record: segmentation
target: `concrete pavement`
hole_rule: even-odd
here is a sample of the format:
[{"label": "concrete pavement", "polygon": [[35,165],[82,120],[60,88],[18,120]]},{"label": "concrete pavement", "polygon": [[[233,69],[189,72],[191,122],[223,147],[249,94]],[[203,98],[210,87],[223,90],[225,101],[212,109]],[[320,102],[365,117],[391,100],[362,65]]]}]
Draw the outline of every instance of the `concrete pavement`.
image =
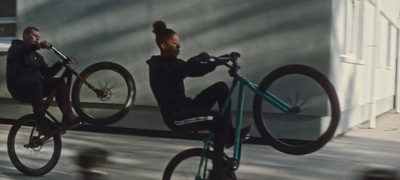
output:
[{"label": "concrete pavement", "polygon": [[[360,179],[360,174],[369,167],[388,167],[400,169],[400,115],[390,112],[378,117],[376,130],[367,128],[367,124],[358,126],[347,133],[335,138],[322,149],[312,154],[300,156],[294,156],[281,153],[269,146],[253,144],[243,144],[241,166],[236,173],[239,180],[265,180],[322,180],[345,180]],[[132,135],[125,135],[76,131],[69,131],[62,138],[63,146],[61,158],[56,167],[51,172],[44,176],[35,178],[25,176],[15,169],[8,158],[6,144],[6,140],[10,125],[0,125],[0,157],[0,180],[39,179],[55,179],[59,180],[70,179],[82,179],[77,162],[77,154],[89,148],[100,148],[110,152],[107,163],[100,170],[108,173],[103,179],[160,180],[163,173],[164,168],[172,157],[181,151],[190,148],[203,146],[201,141],[171,138],[151,137]]]}]

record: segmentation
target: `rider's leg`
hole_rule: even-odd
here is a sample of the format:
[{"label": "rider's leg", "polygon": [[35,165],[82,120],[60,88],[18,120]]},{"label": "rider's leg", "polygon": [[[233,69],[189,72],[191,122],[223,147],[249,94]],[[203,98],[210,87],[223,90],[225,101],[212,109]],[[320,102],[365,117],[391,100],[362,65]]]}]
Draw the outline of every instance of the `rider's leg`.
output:
[{"label": "rider's leg", "polygon": [[[193,100],[193,106],[197,107],[211,109],[217,102],[220,110],[228,97],[229,92],[229,88],[227,84],[224,82],[218,82],[205,89],[197,95],[195,97]],[[231,101],[229,101],[229,103],[225,111],[224,116],[225,118],[230,119],[231,119]]]},{"label": "rider's leg", "polygon": [[227,126],[228,123],[231,124],[231,121],[225,118],[225,117],[215,118],[215,126],[213,131],[215,135],[214,140],[214,150],[216,157],[216,159],[213,165],[213,172],[216,177],[214,178],[217,179],[223,179],[224,173],[223,169],[224,157],[223,159],[225,145],[227,141],[231,127]]},{"label": "rider's leg", "polygon": [[197,108],[191,108],[182,113],[182,117],[177,117],[178,120],[174,123],[173,130],[178,132],[187,131],[193,131],[210,130],[215,134],[213,139],[214,143],[214,151],[216,155],[216,160],[213,165],[213,173],[220,177],[223,175],[223,156],[225,143],[227,142],[228,135],[231,128],[231,120],[221,116],[217,113],[211,111],[207,109]]},{"label": "rider's leg", "polygon": [[63,114],[64,108],[65,104],[66,105],[67,115],[68,119],[71,119],[73,115],[73,113],[70,105],[69,100],[65,101],[67,86],[63,78],[46,78],[43,80],[44,88],[44,96],[48,96],[55,87],[56,91],[55,98],[56,99],[58,106]]},{"label": "rider's leg", "polygon": [[[193,100],[193,106],[211,109],[217,102],[220,110],[222,108],[229,94],[229,88],[227,84],[223,82],[218,82],[205,89],[196,96]],[[232,125],[231,114],[231,102],[230,100],[223,116],[229,120],[230,128],[228,141],[226,144],[226,148],[229,148],[233,146],[235,137],[235,130]],[[241,135],[241,139],[245,139],[248,134],[252,129],[251,125],[246,127],[244,129],[243,127]]]},{"label": "rider's leg", "polygon": [[31,102],[33,109],[34,114],[36,119],[43,134],[48,135],[52,135],[55,131],[57,129],[52,128],[46,120],[45,117],[45,112],[43,100],[43,83],[40,81],[27,81],[29,82],[24,82],[22,88],[26,88],[27,90],[25,91]]}]

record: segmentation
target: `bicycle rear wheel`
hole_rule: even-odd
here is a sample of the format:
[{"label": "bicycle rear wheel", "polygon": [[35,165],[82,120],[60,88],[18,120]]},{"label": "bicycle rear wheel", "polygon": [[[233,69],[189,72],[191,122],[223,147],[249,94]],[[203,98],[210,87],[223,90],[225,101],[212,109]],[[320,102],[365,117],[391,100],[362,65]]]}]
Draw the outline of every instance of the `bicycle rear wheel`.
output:
[{"label": "bicycle rear wheel", "polygon": [[286,114],[258,95],[254,96],[253,107],[253,113],[256,125],[258,130],[263,137],[267,139],[271,146],[281,152],[294,155],[301,155],[315,152],[321,148],[332,138],[339,123],[340,111],[338,98],[333,86],[327,78],[320,72],[312,68],[302,65],[289,65],[277,69],[264,78],[258,88],[263,92],[269,92],[294,109],[299,111],[293,114]]},{"label": "bicycle rear wheel", "polygon": [[[196,176],[198,175],[199,166],[201,161],[203,150],[202,148],[192,148],[194,149],[189,149],[181,152],[174,157],[169,163],[164,171],[162,180],[194,180],[192,179],[200,180],[204,180],[208,179],[209,173],[212,169],[212,163],[215,156],[213,151],[206,150],[204,159],[200,176],[201,177]],[[235,180],[237,179],[234,171],[230,172],[230,179]]]},{"label": "bicycle rear wheel", "polygon": [[59,134],[57,134],[52,138],[42,143],[39,138],[39,133],[37,130],[37,124],[33,114],[29,114],[22,117],[12,126],[8,136],[7,146],[8,150],[8,154],[11,161],[14,166],[21,172],[26,175],[33,176],[40,176],[45,174],[49,172],[54,168],[58,161],[60,157],[61,151],[61,139]]},{"label": "bicycle rear wheel", "polygon": [[101,125],[106,125],[114,123],[122,119],[129,111],[134,101],[136,93],[136,89],[134,80],[130,73],[125,68],[118,64],[110,62],[101,62],[92,65],[83,70],[81,74],[82,77],[96,88],[107,94],[104,98],[100,96],[86,85],[83,81],[77,78],[73,85],[72,94],[72,104],[77,114],[86,121],[92,124]]}]

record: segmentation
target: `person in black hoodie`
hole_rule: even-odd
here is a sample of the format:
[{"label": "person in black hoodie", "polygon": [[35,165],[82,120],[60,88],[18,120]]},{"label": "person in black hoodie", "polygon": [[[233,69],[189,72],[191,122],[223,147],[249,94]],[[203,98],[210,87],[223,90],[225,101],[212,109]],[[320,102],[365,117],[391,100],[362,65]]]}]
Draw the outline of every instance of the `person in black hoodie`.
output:
[{"label": "person in black hoodie", "polygon": [[[45,112],[43,98],[49,95],[52,90],[56,87],[56,98],[58,105],[62,111],[66,92],[66,85],[63,79],[53,77],[62,69],[62,65],[60,62],[56,62],[52,67],[48,67],[42,56],[38,53],[36,51],[40,49],[51,49],[51,45],[48,41],[39,42],[40,36],[39,28],[33,27],[26,27],[23,32],[23,40],[13,40],[11,46],[8,51],[6,73],[7,83],[7,87],[13,99],[23,102],[31,103],[32,105],[34,114],[39,126],[41,133],[46,136],[52,136],[60,130],[56,127],[52,127],[45,119]],[[68,104],[68,110],[70,121],[77,121],[76,117],[72,115],[72,111]]]},{"label": "person in black hoodie", "polygon": [[[160,55],[154,56],[146,62],[149,66],[150,86],[157,101],[165,124],[171,129],[176,132],[210,130],[215,134],[214,139],[214,150],[218,159],[213,165],[213,170],[210,179],[224,179],[223,166],[223,154],[224,146],[230,147],[233,143],[234,135],[234,131],[231,120],[230,102],[223,116],[218,113],[211,110],[216,102],[221,110],[229,92],[229,88],[225,82],[218,82],[205,89],[192,99],[185,95],[184,79],[187,77],[199,77],[215,70],[216,66],[223,64],[217,61],[210,61],[210,56],[204,52],[185,61],[178,58],[180,51],[180,40],[176,32],[166,27],[165,23],[159,20],[153,24],[153,32],[156,36],[156,43],[160,50]],[[246,127],[243,131],[243,137],[247,135],[252,127]]]}]

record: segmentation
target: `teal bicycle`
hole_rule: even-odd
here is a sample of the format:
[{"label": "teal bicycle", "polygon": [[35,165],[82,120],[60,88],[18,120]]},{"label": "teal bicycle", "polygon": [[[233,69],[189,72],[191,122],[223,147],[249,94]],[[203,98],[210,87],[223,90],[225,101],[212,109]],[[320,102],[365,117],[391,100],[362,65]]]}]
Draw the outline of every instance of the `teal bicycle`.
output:
[{"label": "teal bicycle", "polygon": [[[247,86],[255,94],[253,102],[253,115],[256,126],[261,136],[265,139],[265,143],[270,145],[277,150],[284,153],[294,155],[302,155],[311,153],[316,151],[323,147],[333,137],[339,122],[340,116],[340,110],[338,98],[335,89],[328,79],[320,72],[310,67],[302,65],[289,65],[278,68],[266,76],[259,85],[253,83],[238,73],[240,67],[237,62],[240,54],[236,53],[232,53],[228,55],[217,57],[211,57],[215,60],[224,61],[229,70],[230,77],[234,77],[227,102],[231,99],[235,90],[239,85],[235,142],[232,158],[225,153],[225,170],[227,175],[232,179],[236,179],[235,171],[239,168],[242,143],[240,139],[240,131],[242,123],[244,92],[244,86]],[[185,180],[189,179],[204,180],[208,179],[209,172],[212,168],[212,162],[215,156],[212,150],[213,145],[212,138],[214,133],[210,133],[204,141],[204,147],[185,150],[178,154],[170,161],[165,170],[163,176],[163,180]],[[220,114],[224,114],[227,104],[225,102],[225,106],[221,109]]]}]

